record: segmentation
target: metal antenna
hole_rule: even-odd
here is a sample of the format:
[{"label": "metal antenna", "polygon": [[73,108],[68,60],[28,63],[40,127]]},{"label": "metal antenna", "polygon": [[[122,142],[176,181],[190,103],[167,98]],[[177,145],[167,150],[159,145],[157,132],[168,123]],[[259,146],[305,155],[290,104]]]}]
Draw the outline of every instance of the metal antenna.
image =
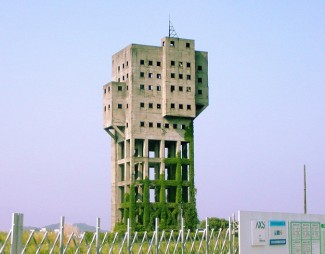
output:
[{"label": "metal antenna", "polygon": [[304,164],[304,214],[307,214],[307,204],[306,189],[307,189],[306,186],[306,167]]},{"label": "metal antenna", "polygon": [[178,37],[178,36],[175,29],[174,28],[171,22],[170,17],[169,18],[169,37],[179,38]]}]

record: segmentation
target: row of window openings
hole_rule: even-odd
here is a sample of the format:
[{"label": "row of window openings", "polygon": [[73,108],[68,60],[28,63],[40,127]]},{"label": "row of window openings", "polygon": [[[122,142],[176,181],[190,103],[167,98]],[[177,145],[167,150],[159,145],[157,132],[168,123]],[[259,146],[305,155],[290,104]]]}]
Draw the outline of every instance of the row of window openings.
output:
[{"label": "row of window openings", "polygon": [[[145,77],[145,73],[144,72],[140,72],[140,78],[144,78]],[[148,78],[154,78],[154,74],[152,73],[148,73]],[[191,75],[187,74],[186,76],[186,80],[191,80]],[[174,78],[176,77],[175,73],[171,73],[171,76],[169,77]],[[161,74],[157,74],[156,77],[157,79],[161,79]],[[183,74],[179,74],[178,77],[179,79],[183,79]],[[202,78],[198,78],[198,82],[201,83],[202,83]],[[124,79],[124,76],[123,77]]]},{"label": "row of window openings", "polygon": [[[122,77],[122,82],[123,81],[125,81],[127,79],[129,78],[128,72],[126,75],[126,79],[125,78],[124,74]],[[121,79],[119,78],[118,77],[118,82],[121,82]]]},{"label": "row of window openings", "polygon": [[[122,67],[124,70],[126,64],[126,67],[128,67],[128,62],[127,60],[125,65],[123,62]],[[120,66],[118,66],[118,71],[120,71]]]},{"label": "row of window openings", "polygon": [[[158,128],[162,128],[162,126],[164,126],[164,128],[169,129],[171,125],[173,129],[178,129],[180,126],[180,129],[184,130],[186,127],[186,125],[185,124],[181,124],[179,127],[178,124],[174,123],[175,124],[164,123],[166,124],[162,125],[162,123],[156,123],[156,127]],[[153,128],[154,127],[154,123],[152,122],[148,122],[148,126],[149,128]],[[140,123],[140,127],[146,127],[146,125],[144,121],[141,121]]]},{"label": "row of window openings", "polygon": [[[169,44],[170,47],[174,47],[175,45],[175,41],[171,40]],[[185,45],[186,48],[190,48],[190,43],[188,42],[186,42]],[[163,41],[162,44],[162,46],[165,46],[165,41]]]},{"label": "row of window openings", "polygon": [[[176,67],[176,61],[172,60],[170,62],[170,66],[174,67],[175,65]],[[183,66],[183,62],[179,61],[181,62],[178,62],[178,67],[182,68]],[[191,67],[191,62],[186,62],[186,67],[189,68]],[[153,61],[149,60],[148,63],[149,66],[153,66]],[[159,68],[161,66],[161,62],[159,61],[157,61],[156,64]],[[144,60],[140,60],[140,65],[144,65],[145,63],[145,61]],[[203,66],[199,65],[197,70],[200,71],[202,71],[202,67]]]},{"label": "row of window openings", "polygon": [[[140,103],[140,108],[144,108],[145,107],[145,103],[143,102]],[[149,106],[147,107],[152,109],[153,107],[153,103],[149,103],[148,105]],[[175,103],[171,103],[171,108],[174,109],[175,109]],[[179,104],[179,109],[184,109],[183,104]],[[187,106],[187,110],[191,110],[191,106],[189,103]],[[157,104],[157,109],[160,109],[161,108],[161,104]]]}]

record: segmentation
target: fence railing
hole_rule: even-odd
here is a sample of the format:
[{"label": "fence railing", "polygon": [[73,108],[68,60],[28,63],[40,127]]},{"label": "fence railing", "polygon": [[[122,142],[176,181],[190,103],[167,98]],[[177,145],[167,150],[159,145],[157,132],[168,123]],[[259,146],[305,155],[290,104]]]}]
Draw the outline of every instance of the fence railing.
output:
[{"label": "fence railing", "polygon": [[4,240],[0,241],[0,254],[14,254],[47,253],[51,254],[56,253],[62,254],[79,253],[94,253],[99,254],[103,253],[116,254],[114,253],[125,254],[168,253],[199,253],[234,254],[238,253],[237,223],[233,216],[229,220],[229,227],[224,229],[220,228],[219,230],[209,229],[208,219],[207,218],[205,228],[192,231],[184,228],[184,218],[181,219],[181,228],[174,230],[159,230],[159,220],[155,219],[155,230],[152,232],[132,232],[129,220],[127,224],[127,229],[125,233],[100,232],[100,219],[97,217],[96,230],[94,233],[83,233],[80,235],[74,232],[65,235],[65,228],[64,217],[61,216],[60,227],[57,233],[45,231],[46,232],[37,232],[34,230],[23,232],[23,214],[18,214],[14,213],[12,221],[12,227]]}]

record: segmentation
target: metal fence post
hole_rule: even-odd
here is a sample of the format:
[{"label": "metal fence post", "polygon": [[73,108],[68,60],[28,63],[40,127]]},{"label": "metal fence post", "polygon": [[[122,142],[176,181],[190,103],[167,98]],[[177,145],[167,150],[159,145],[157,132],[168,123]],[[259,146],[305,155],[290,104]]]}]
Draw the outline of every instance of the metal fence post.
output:
[{"label": "metal fence post", "polygon": [[206,254],[210,253],[209,252],[208,247],[209,249],[209,243],[208,240],[209,242],[208,233],[209,226],[208,223],[208,217],[206,217]]},{"label": "metal fence post", "polygon": [[130,248],[130,239],[131,229],[130,220],[128,217],[127,222],[127,253],[129,254],[131,253]]},{"label": "metal fence post", "polygon": [[99,254],[100,253],[99,248],[100,248],[99,244],[100,236],[100,218],[97,218],[96,229],[96,254]]},{"label": "metal fence post", "polygon": [[64,223],[65,219],[64,216],[61,216],[60,227],[60,232],[59,253],[62,254],[63,254],[64,248]]},{"label": "metal fence post", "polygon": [[156,235],[155,242],[156,252],[154,253],[158,254],[159,246],[159,225],[158,225],[159,223],[159,219],[157,217],[155,220],[155,231]]},{"label": "metal fence post", "polygon": [[181,250],[181,253],[184,254],[184,219],[182,216],[181,221],[181,248],[182,246]]},{"label": "metal fence post", "polygon": [[23,223],[23,214],[17,213],[13,213],[12,216],[12,227],[11,244],[10,253],[13,254],[20,254],[22,250],[22,241]]}]

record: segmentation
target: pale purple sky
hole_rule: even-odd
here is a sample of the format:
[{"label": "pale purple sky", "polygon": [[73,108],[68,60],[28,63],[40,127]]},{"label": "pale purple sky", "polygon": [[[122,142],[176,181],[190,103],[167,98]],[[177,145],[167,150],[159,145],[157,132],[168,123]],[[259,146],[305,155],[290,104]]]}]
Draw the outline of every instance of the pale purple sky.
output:
[{"label": "pale purple sky", "polygon": [[315,1],[149,1],[13,1],[0,1],[0,194],[0,230],[10,230],[12,212],[24,212],[24,225],[41,226],[60,222],[60,216],[64,215],[68,223],[83,222],[95,226],[96,216],[101,218],[103,228],[109,228],[110,205],[110,138],[102,128],[102,86],[111,80],[111,56],[119,50],[132,43],[160,46],[160,39],[168,34],[168,15],[180,37],[196,40],[196,50],[209,51],[209,73],[210,105],[195,121],[195,162],[198,212],[201,219],[208,217],[227,217],[238,210],[274,211],[299,213],[303,212],[303,164],[307,165],[308,203],[308,213],[325,214],[324,190],[325,172],[325,1]]}]

